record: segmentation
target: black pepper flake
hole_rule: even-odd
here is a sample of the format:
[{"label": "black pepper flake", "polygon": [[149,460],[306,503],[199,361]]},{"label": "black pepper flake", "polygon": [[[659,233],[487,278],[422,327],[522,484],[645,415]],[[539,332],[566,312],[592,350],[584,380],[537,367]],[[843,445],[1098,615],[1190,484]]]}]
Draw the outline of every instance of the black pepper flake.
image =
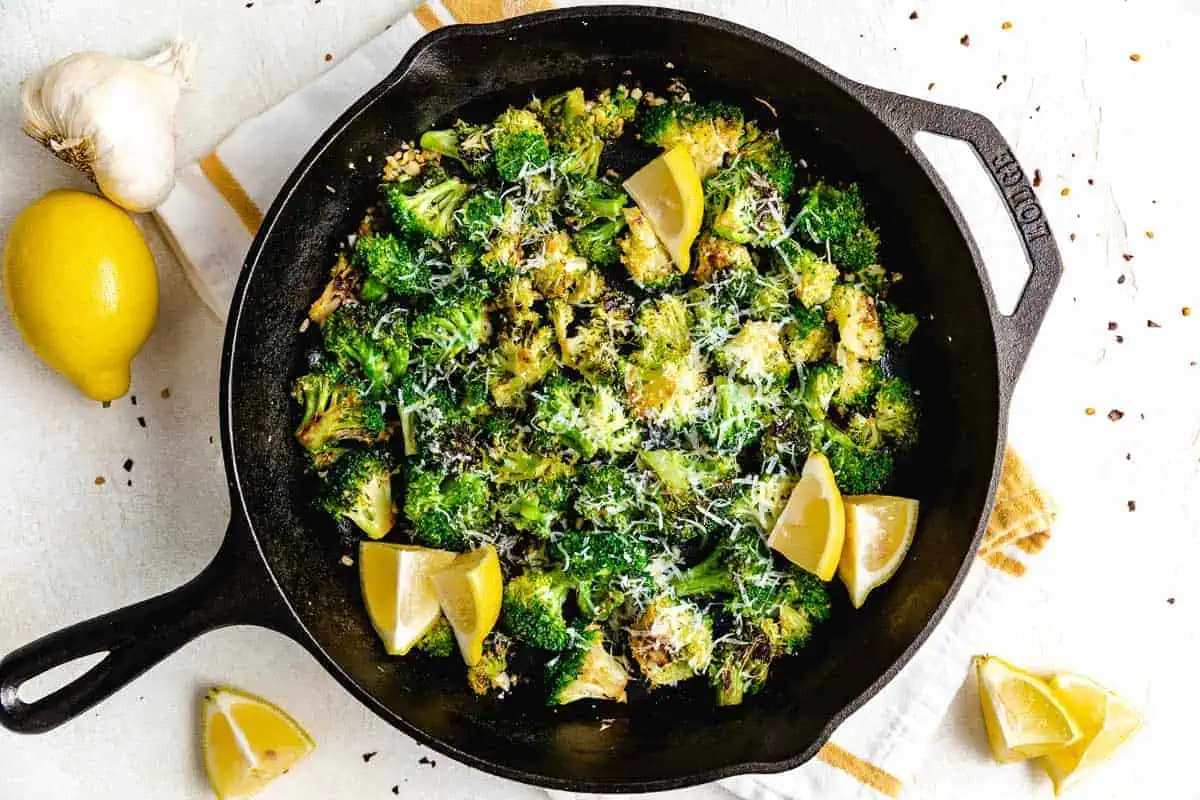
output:
[{"label": "black pepper flake", "polygon": [[1161,328],[1161,325],[1156,322],[1152,320],[1147,320],[1147,327],[1155,329]]},{"label": "black pepper flake", "polygon": [[1131,455],[1131,453],[1127,453],[1125,457],[1125,460],[1130,461],[1132,460]]},{"label": "black pepper flake", "polygon": [[965,47],[969,47],[970,43],[969,35],[965,34],[960,38],[960,44]]},{"label": "black pepper flake", "polygon": [[1124,253],[1123,252],[1122,257],[1126,262],[1132,261],[1134,257],[1133,254],[1128,253]]},{"label": "black pepper flake", "polygon": [[1166,602],[1170,605],[1174,605],[1176,601],[1177,600],[1173,597],[1168,597]]},{"label": "black pepper flake", "polygon": [[1076,241],[1076,233],[1072,232],[1069,234],[1069,238],[1072,242]]},{"label": "black pepper flake", "polygon": [[[391,790],[392,794],[395,795],[399,795],[399,785],[394,785]],[[316,1],[319,2],[319,0]]]},{"label": "black pepper flake", "polygon": [[161,398],[166,399],[170,398],[171,394],[170,389],[165,387],[161,390],[160,395]]},{"label": "black pepper flake", "polygon": [[134,463],[133,459],[127,458],[122,465],[124,470],[130,473],[133,467]]},{"label": "black pepper flake", "polygon": [[918,12],[914,9],[910,14],[908,18],[911,20],[916,20],[920,17],[919,16]]},{"label": "black pepper flake", "polygon": [[1040,186],[1042,182],[1042,175],[1040,169],[1035,168],[1033,177],[1032,184],[1035,188]]},{"label": "black pepper flake", "polygon": [[1007,82],[1008,78],[1007,74],[1002,74],[1001,79],[996,85],[996,89],[999,89]]},{"label": "black pepper flake", "polygon": [[1120,285],[1125,283],[1126,281],[1126,276],[1124,275],[1120,275],[1117,280],[1117,284]]},{"label": "black pepper flake", "polygon": [[927,90],[933,90],[935,87],[935,82],[930,82],[928,85]]},{"label": "black pepper flake", "polygon": [[130,397],[131,405],[133,406],[137,406],[137,399],[136,395],[131,395]]},{"label": "black pepper flake", "polygon": [[1127,501],[1128,512],[1135,512],[1137,507],[1136,505],[1136,501],[1132,500]]},{"label": "black pepper flake", "polygon": [[215,437],[211,436],[209,438],[209,443],[212,444],[214,443],[214,438]]},{"label": "black pepper flake", "polygon": [[253,2],[247,2],[245,5],[246,8],[252,8],[254,4]]},{"label": "black pepper flake", "polygon": [[144,428],[148,427],[147,426],[146,420],[144,416],[137,417],[137,421],[140,427]]},{"label": "black pepper flake", "polygon": [[1114,331],[1118,329],[1118,323],[1114,321],[1110,321],[1108,324],[1108,331]]},{"label": "black pepper flake", "polygon": [[1040,112],[1041,107],[1040,104],[1036,106],[1035,107],[1034,111],[1036,112]]},{"label": "black pepper flake", "polygon": [[1093,186],[1096,184],[1095,183],[1093,178],[1089,178],[1088,177],[1087,182],[1089,186]]},{"label": "black pepper flake", "polygon": [[106,409],[111,407],[111,401],[102,401],[102,408]]},{"label": "black pepper flake", "polygon": [[431,768],[435,768],[437,762],[426,757],[423,756],[419,759],[418,764],[431,766]]},{"label": "black pepper flake", "polygon": [[1124,412],[1118,409],[1113,409],[1108,412],[1108,420],[1115,422],[1121,420],[1125,416]]},{"label": "black pepper flake", "polygon": [[1124,342],[1124,337],[1121,335],[1116,335],[1115,339],[1116,343],[1120,344]]}]

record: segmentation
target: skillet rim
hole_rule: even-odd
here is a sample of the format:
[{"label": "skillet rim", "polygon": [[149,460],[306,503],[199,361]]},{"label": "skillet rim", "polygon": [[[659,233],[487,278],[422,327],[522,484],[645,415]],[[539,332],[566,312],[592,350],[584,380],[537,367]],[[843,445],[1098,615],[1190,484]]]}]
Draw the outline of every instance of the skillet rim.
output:
[{"label": "skillet rim", "polygon": [[[781,772],[801,766],[813,758],[842,723],[893,680],[931,636],[956,597],[974,561],[993,503],[1004,450],[1011,386],[1005,386],[1002,356],[997,346],[996,371],[1000,392],[990,479],[969,548],[948,589],[918,635],[885,672],[831,718],[804,750],[779,761],[745,761],[668,778],[628,781],[560,778],[526,771],[481,757],[438,739],[394,712],[357,684],[311,634],[280,585],[258,539],[242,489],[233,432],[233,361],[247,295],[260,257],[269,244],[278,218],[317,160],[357,118],[405,79],[417,60],[448,39],[464,37],[497,37],[549,22],[562,22],[635,16],[708,27],[735,40],[747,40],[798,63],[833,84],[872,115],[904,144],[891,119],[863,98],[884,91],[847,78],[786,43],[757,30],[705,14],[660,7],[615,5],[583,6],[539,12],[492,23],[447,25],[424,35],[412,45],[389,74],[355,101],[326,129],[295,166],[269,208],[246,255],[233,296],[222,349],[220,388],[221,441],[234,517],[231,526],[243,526],[264,566],[270,581],[290,615],[288,635],[302,645],[355,699],[417,742],[469,766],[497,776],[530,785],[573,792],[640,793],[686,788],[744,774]],[[995,301],[979,250],[962,213],[945,183],[919,148],[905,147],[910,157],[915,159],[938,193],[967,244],[989,307],[988,322],[993,343],[998,344]]]}]

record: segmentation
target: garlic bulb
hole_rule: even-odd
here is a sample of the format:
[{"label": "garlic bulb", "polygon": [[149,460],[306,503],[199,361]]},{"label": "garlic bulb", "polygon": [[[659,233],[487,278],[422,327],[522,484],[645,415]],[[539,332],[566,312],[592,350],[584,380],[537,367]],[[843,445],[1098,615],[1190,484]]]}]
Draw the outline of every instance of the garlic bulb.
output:
[{"label": "garlic bulb", "polygon": [[21,85],[22,129],[61,159],[85,172],[110,200],[131,211],[149,211],[166,198],[175,183],[174,118],[182,87],[186,86],[195,58],[195,45],[177,41],[144,61],[133,61],[102,53],[90,52],[73,54],[29,77]]}]

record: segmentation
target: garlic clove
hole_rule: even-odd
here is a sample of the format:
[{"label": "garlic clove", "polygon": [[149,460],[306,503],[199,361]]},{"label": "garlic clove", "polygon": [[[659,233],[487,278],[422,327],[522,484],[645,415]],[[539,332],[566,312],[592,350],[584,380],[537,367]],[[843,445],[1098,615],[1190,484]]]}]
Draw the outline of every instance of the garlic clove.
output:
[{"label": "garlic clove", "polygon": [[82,170],[110,200],[131,211],[149,211],[166,198],[173,186],[175,167],[174,121],[181,90],[187,85],[196,57],[196,46],[187,42],[175,42],[143,61],[134,61],[103,53],[89,52],[71,55],[27,78],[21,85],[22,129],[64,161]]}]

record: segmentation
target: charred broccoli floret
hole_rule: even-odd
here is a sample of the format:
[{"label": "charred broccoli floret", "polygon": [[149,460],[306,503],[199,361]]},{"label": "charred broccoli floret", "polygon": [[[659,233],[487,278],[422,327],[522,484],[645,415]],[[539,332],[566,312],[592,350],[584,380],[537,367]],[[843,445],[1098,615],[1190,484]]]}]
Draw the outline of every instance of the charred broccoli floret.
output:
[{"label": "charred broccoli floret", "polygon": [[396,182],[385,185],[385,199],[393,220],[400,231],[417,240],[425,238],[441,239],[451,236],[455,227],[455,213],[466,197],[471,188],[465,183],[455,178],[443,178],[434,182],[416,183],[409,181]]},{"label": "charred broccoli floret", "polygon": [[903,346],[908,344],[918,325],[918,319],[914,314],[903,312],[897,309],[893,303],[877,303],[880,310],[885,341],[889,344]]},{"label": "charred broccoli floret", "polygon": [[364,399],[356,388],[340,382],[340,370],[327,366],[299,377],[293,384],[293,397],[302,407],[302,419],[295,433],[298,442],[317,460],[340,442],[349,440],[369,444],[380,441],[386,434],[386,426],[382,412],[378,403]]},{"label": "charred broccoli floret", "polygon": [[760,246],[769,246],[784,236],[787,225],[787,203],[774,184],[741,164],[735,164],[716,174],[704,182],[705,216],[713,233],[735,242]]},{"label": "charred broccoli floret", "polygon": [[878,362],[863,360],[846,354],[841,360],[841,374],[839,386],[833,397],[833,405],[839,413],[847,414],[856,409],[868,406],[883,379],[883,372]]},{"label": "charred broccoli floret", "polygon": [[837,324],[841,346],[858,358],[876,360],[882,358],[885,343],[883,330],[874,299],[859,286],[848,284],[838,284],[834,289],[826,308],[828,319]]},{"label": "charred broccoli floret", "polygon": [[683,297],[676,295],[667,295],[647,303],[639,310],[635,330],[640,348],[633,358],[640,364],[648,366],[658,365],[670,360],[688,355],[692,349],[691,328],[692,321],[691,312]]},{"label": "charred broccoli floret", "polygon": [[[761,537],[766,537],[771,533],[778,518],[786,506],[797,480],[795,474],[788,472],[780,472],[758,476],[746,487],[733,505],[730,513],[736,519],[754,526]],[[749,539],[738,541],[743,547],[743,555],[751,553],[761,553],[761,548],[757,550],[746,550],[745,546]]]},{"label": "charred broccoli floret", "polygon": [[795,174],[795,164],[793,158],[783,145],[777,132],[764,132],[752,123],[746,126],[746,142],[737,153],[735,158],[738,165],[764,178],[774,186],[781,196],[786,197],[792,191]]},{"label": "charred broccoli floret", "polygon": [[718,170],[728,154],[737,150],[741,144],[745,131],[744,116],[739,108],[724,103],[713,102],[704,104],[682,103],[670,103],[646,107],[640,122],[639,139],[667,150],[683,144],[688,148],[700,177],[704,179]]},{"label": "charred broccoli floret", "polygon": [[544,539],[549,537],[553,529],[564,521],[570,506],[572,488],[568,478],[557,477],[543,480],[516,483],[498,498],[497,505],[500,518],[517,530],[532,534]]},{"label": "charred broccoli floret", "polygon": [[648,489],[638,476],[621,467],[606,465],[591,465],[582,474],[579,485],[579,492],[575,502],[575,509],[582,519],[599,530],[611,530],[623,533],[633,530],[646,518]]},{"label": "charred broccoli floret", "polygon": [[486,305],[491,296],[486,288],[477,284],[467,284],[445,290],[435,295],[429,308],[414,319],[411,328],[412,339],[419,345],[422,355],[431,362],[440,363],[455,359],[464,353],[473,353],[488,340],[491,331]]},{"label": "charred broccoli floret", "polygon": [[625,686],[630,678],[621,662],[607,652],[600,626],[577,624],[571,628],[571,645],[547,665],[546,680],[549,688],[547,703],[552,706],[563,705],[583,699],[608,700],[623,703],[627,701]]},{"label": "charred broccoli floret", "polygon": [[585,459],[591,459],[599,454],[616,455],[635,449],[638,439],[638,430],[631,422],[618,398],[608,386],[591,386],[562,377],[554,377],[547,381],[542,392],[537,397],[533,423],[535,427],[554,436],[565,446],[574,450]]},{"label": "charred broccoli floret", "polygon": [[626,86],[620,85],[614,89],[605,89],[598,94],[590,110],[592,121],[598,135],[605,139],[612,140],[621,136],[627,123],[631,122],[636,116],[640,93],[636,97]]},{"label": "charred broccoli floret", "polygon": [[803,370],[806,365],[817,362],[829,354],[833,347],[833,334],[827,326],[823,309],[797,309],[780,332],[785,349],[797,368]]},{"label": "charred broccoli floret", "polygon": [[325,350],[336,359],[339,366],[348,371],[359,371],[367,379],[369,391],[377,394],[396,383],[407,372],[411,345],[404,312],[398,308],[367,307],[360,305],[342,305],[328,318],[321,330]]},{"label": "charred broccoli floret", "polygon": [[[695,241],[696,255],[693,276],[698,283],[722,283],[739,282],[752,286],[757,276],[757,270],[751,253],[744,245],[710,234],[703,234]],[[749,290],[739,287],[734,290],[736,295],[744,297],[749,295]]]},{"label": "charred broccoli floret", "polygon": [[333,516],[349,519],[371,539],[380,539],[390,531],[395,521],[395,509],[392,498],[391,477],[394,470],[391,459],[383,449],[373,448],[349,451],[334,463],[327,476],[319,501],[322,508]]},{"label": "charred broccoli floret", "polygon": [[874,417],[880,433],[889,441],[899,447],[907,447],[915,443],[917,436],[917,407],[912,389],[906,381],[900,378],[893,377],[883,382],[874,398]]},{"label": "charred broccoli floret", "polygon": [[779,654],[775,641],[765,628],[770,626],[747,626],[747,631],[735,637],[724,639],[716,645],[707,674],[710,685],[714,690],[718,706],[729,706],[740,705],[745,698],[758,692],[767,680],[771,664]]},{"label": "charred broccoli floret", "polygon": [[738,453],[755,442],[764,428],[771,404],[761,389],[720,376],[714,379],[714,389],[712,405],[702,425],[702,430],[706,440],[716,451]]},{"label": "charred broccoli floret", "polygon": [[541,115],[550,140],[558,168],[563,174],[592,177],[596,175],[605,142],[597,132],[589,105],[581,88],[576,88],[549,98],[541,104]]},{"label": "charred broccoli floret", "polygon": [[820,250],[828,252],[833,262],[843,268],[854,269],[877,263],[878,235],[868,222],[864,203],[856,183],[840,189],[820,182],[800,193],[800,224],[798,230],[804,240]]},{"label": "charred broccoli floret", "polygon": [[571,581],[560,571],[543,572],[530,570],[509,581],[504,588],[500,626],[517,641],[546,650],[561,650],[567,647],[571,639],[568,624],[564,616],[564,608],[571,589]]},{"label": "charred broccoli floret", "polygon": [[842,385],[842,368],[832,363],[821,363],[806,372],[803,399],[804,408],[814,419],[824,419],[827,415],[834,396]]},{"label": "charred broccoli floret", "polygon": [[472,538],[483,534],[493,517],[490,491],[486,475],[478,472],[468,472],[451,476],[443,469],[415,465],[408,468],[406,497],[404,508],[405,517],[413,524],[413,540],[427,547],[458,551],[466,550]]},{"label": "charred broccoli floret", "polygon": [[458,119],[450,129],[426,131],[420,138],[419,145],[422,150],[434,152],[459,161],[471,176],[477,179],[486,177],[491,170],[493,163],[492,150],[488,135],[488,130],[485,126],[473,125]]},{"label": "charred broccoli floret", "polygon": [[478,245],[486,246],[490,243],[494,235],[499,229],[504,217],[504,206],[499,194],[494,190],[485,188],[473,191],[455,213],[457,231],[469,241]]},{"label": "charred broccoli floret", "polygon": [[562,300],[572,305],[589,302],[597,298],[605,288],[604,278],[588,264],[587,260],[574,251],[570,238],[565,231],[556,231],[545,238],[530,275],[534,287],[544,298]]},{"label": "charred broccoli floret", "polygon": [[778,323],[751,321],[745,324],[737,334],[716,351],[717,365],[739,379],[761,385],[777,384],[786,381],[794,367],[784,347],[781,337],[782,326]]},{"label": "charred broccoli floret", "polygon": [[403,296],[430,292],[430,265],[407,245],[390,234],[359,236],[354,245],[353,263],[365,276],[361,290],[361,298],[368,303],[385,299],[392,293]]},{"label": "charred broccoli floret", "polygon": [[319,297],[311,304],[308,314],[310,321],[322,326],[334,312],[344,304],[351,304],[357,301],[362,277],[361,272],[355,268],[345,253],[340,252],[330,274],[330,278]]},{"label": "charred broccoli floret", "polygon": [[844,432],[828,422],[823,427],[821,448],[828,458],[839,490],[844,494],[866,494],[879,491],[886,484],[892,473],[894,465],[892,454],[885,448],[869,449],[859,445]]},{"label": "charred broccoli floret", "polygon": [[774,247],[775,262],[780,271],[787,277],[793,295],[808,309],[823,304],[829,300],[839,274],[837,267],[832,263],[821,258],[789,238],[777,243]]},{"label": "charred broccoli floret", "polygon": [[417,650],[434,657],[448,657],[457,653],[458,649],[453,630],[445,616],[439,616],[436,622],[418,641],[415,646]]},{"label": "charred broccoli floret", "polygon": [[659,240],[650,223],[638,207],[627,207],[622,211],[629,229],[619,241],[620,259],[635,284],[646,291],[664,291],[677,285],[682,279],[670,256]]},{"label": "charred broccoli floret", "polygon": [[496,405],[502,408],[524,408],[531,389],[540,383],[557,366],[553,348],[554,337],[551,328],[543,326],[538,328],[513,328],[502,333],[489,357],[492,368],[490,390]]},{"label": "charred broccoli floret", "polygon": [[631,654],[652,689],[663,686],[671,686],[706,671],[711,661],[713,648],[712,624],[710,619],[691,603],[664,597],[653,601],[629,630]]},{"label": "charred broccoli floret", "polygon": [[510,108],[498,117],[490,130],[490,143],[494,156],[496,170],[502,181],[515,182],[543,168],[549,162],[550,154],[545,128],[531,110]]},{"label": "charred broccoli floret", "polygon": [[712,391],[712,386],[707,377],[707,363],[697,348],[693,347],[686,355],[666,358],[646,365],[639,361],[632,361],[626,365],[624,379],[630,407],[635,416],[653,425],[679,430],[696,421],[705,408]]},{"label": "charred broccoli floret", "polygon": [[481,697],[494,691],[506,692],[514,685],[515,679],[508,672],[508,655],[511,645],[509,638],[498,632],[494,632],[489,635],[484,644],[483,652],[479,661],[467,669],[467,681],[473,692]]},{"label": "charred broccoli floret", "polygon": [[718,349],[730,339],[741,327],[737,305],[721,292],[706,287],[694,287],[685,296],[685,301],[691,314],[692,322],[692,338],[703,353],[710,353]]},{"label": "charred broccoli floret", "polygon": [[601,219],[587,225],[573,234],[572,242],[576,250],[594,266],[608,268],[616,266],[622,259],[621,236],[628,226],[623,216],[612,220]]},{"label": "charred broccoli floret", "polygon": [[576,308],[561,301],[551,301],[551,315],[559,345],[563,364],[577,370],[593,383],[611,380],[619,373],[619,349],[626,341],[633,326],[631,319],[632,298],[614,290],[601,296],[595,303],[580,309],[587,321],[576,322]]}]

